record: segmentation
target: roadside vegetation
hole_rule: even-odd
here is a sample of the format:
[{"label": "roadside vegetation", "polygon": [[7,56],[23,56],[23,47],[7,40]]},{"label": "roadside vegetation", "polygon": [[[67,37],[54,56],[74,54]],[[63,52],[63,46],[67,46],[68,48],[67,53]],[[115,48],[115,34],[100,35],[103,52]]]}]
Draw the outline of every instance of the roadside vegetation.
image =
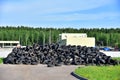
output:
[{"label": "roadside vegetation", "polygon": [[[76,68],[74,72],[78,75],[82,77],[87,78],[89,80],[120,80],[120,75],[119,77],[120,73],[120,64],[119,65],[113,66],[88,66],[82,67],[84,68],[78,67],[77,70]],[[120,62],[120,57],[116,58],[112,58],[115,60],[118,60]]]},{"label": "roadside vegetation", "polygon": [[120,47],[120,33],[119,35],[120,31],[120,28],[112,29],[114,28],[109,29],[101,28],[102,29],[97,28],[89,29],[82,28],[78,29],[68,28],[57,28],[59,29],[53,28],[34,28],[22,26],[15,27],[11,26],[0,26],[0,41],[15,40],[21,41],[19,42],[23,45],[32,45],[34,43],[38,43],[43,44],[43,40],[46,42],[44,43],[49,43],[49,38],[51,39],[51,43],[55,42],[59,40],[59,34],[64,33],[87,33],[88,37],[95,37],[97,46],[101,45],[104,46],[116,46]]},{"label": "roadside vegetation", "polygon": [[120,62],[120,57],[117,57],[112,59],[116,60]]},{"label": "roadside vegetation", "polygon": [[0,64],[3,63],[3,58],[0,58]]},{"label": "roadside vegetation", "polygon": [[80,76],[88,79],[89,80],[120,80],[120,65],[116,66],[88,66],[81,68],[80,67],[76,69],[75,68],[75,73]]}]

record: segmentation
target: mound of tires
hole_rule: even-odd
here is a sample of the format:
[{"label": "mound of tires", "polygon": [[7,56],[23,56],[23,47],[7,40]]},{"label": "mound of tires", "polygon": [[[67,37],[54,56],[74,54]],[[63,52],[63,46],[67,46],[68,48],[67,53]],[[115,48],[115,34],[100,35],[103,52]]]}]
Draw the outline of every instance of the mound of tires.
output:
[{"label": "mound of tires", "polygon": [[23,48],[14,48],[10,54],[5,58],[4,59],[4,64],[21,64],[32,65],[43,64],[47,64],[48,67],[59,66],[64,65],[62,64],[67,65],[117,65],[118,63],[118,61],[111,59],[111,57],[104,54],[105,53],[99,52],[100,51],[96,48],[83,46],[60,46],[57,44],[52,44],[43,46],[38,44],[34,44],[33,46],[27,46]]}]

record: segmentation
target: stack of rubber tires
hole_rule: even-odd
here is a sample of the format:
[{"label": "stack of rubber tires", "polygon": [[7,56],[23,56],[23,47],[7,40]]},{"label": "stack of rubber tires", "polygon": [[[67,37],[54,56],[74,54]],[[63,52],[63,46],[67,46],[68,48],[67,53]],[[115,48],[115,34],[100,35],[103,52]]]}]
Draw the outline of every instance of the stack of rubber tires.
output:
[{"label": "stack of rubber tires", "polygon": [[81,46],[69,46],[71,45],[65,46],[59,46],[58,44],[54,44],[44,45],[44,46],[37,44],[32,45],[34,46],[27,46],[23,48],[14,48],[10,54],[5,58],[4,59],[4,64],[23,64],[30,65],[43,64],[47,64],[48,67],[58,66],[65,65],[117,65],[118,63],[118,61],[111,59],[111,57],[104,54],[105,53],[99,52],[99,49],[91,47]]}]

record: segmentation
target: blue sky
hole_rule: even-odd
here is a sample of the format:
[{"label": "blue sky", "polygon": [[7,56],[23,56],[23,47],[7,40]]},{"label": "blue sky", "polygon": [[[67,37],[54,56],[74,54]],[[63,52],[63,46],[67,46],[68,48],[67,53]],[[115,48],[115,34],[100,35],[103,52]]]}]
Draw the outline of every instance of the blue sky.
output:
[{"label": "blue sky", "polygon": [[0,25],[3,26],[7,26],[5,25],[12,26],[19,26],[24,25],[22,26],[40,27],[44,27],[63,28],[69,28],[67,27],[74,28],[97,28],[119,28],[120,26],[120,0],[0,0]]}]

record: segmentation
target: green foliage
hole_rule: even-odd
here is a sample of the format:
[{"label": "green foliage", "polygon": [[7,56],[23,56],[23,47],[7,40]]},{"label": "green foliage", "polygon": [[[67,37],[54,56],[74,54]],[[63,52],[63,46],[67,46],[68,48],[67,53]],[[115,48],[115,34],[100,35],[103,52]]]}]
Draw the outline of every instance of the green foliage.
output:
[{"label": "green foliage", "polygon": [[79,68],[75,69],[75,73],[78,74],[78,75],[88,79],[89,80],[120,80],[120,75],[119,77],[120,73],[120,65],[116,66],[89,66],[81,68]]},{"label": "green foliage", "polygon": [[[97,29],[99,28],[87,29],[83,28],[79,29],[67,28],[57,28],[59,29],[51,28],[34,28],[21,26],[15,27],[9,26],[3,27],[5,26],[0,26],[0,40],[6,40],[4,41],[11,40],[19,40],[22,45],[33,45],[31,44],[36,43],[43,44],[44,37],[45,39],[45,43],[49,43],[49,37],[50,35],[49,34],[51,29],[51,42],[57,42],[60,33],[87,33],[88,37],[94,37],[96,38],[96,42],[101,41],[104,43],[101,45],[106,46],[120,46],[120,28],[112,29],[114,28],[108,29],[103,29],[105,28]],[[98,45],[97,43],[96,45]]]},{"label": "green foliage", "polygon": [[120,57],[117,57],[112,59],[116,60],[120,61]]},{"label": "green foliage", "polygon": [[0,58],[0,64],[3,63],[3,58]]}]

